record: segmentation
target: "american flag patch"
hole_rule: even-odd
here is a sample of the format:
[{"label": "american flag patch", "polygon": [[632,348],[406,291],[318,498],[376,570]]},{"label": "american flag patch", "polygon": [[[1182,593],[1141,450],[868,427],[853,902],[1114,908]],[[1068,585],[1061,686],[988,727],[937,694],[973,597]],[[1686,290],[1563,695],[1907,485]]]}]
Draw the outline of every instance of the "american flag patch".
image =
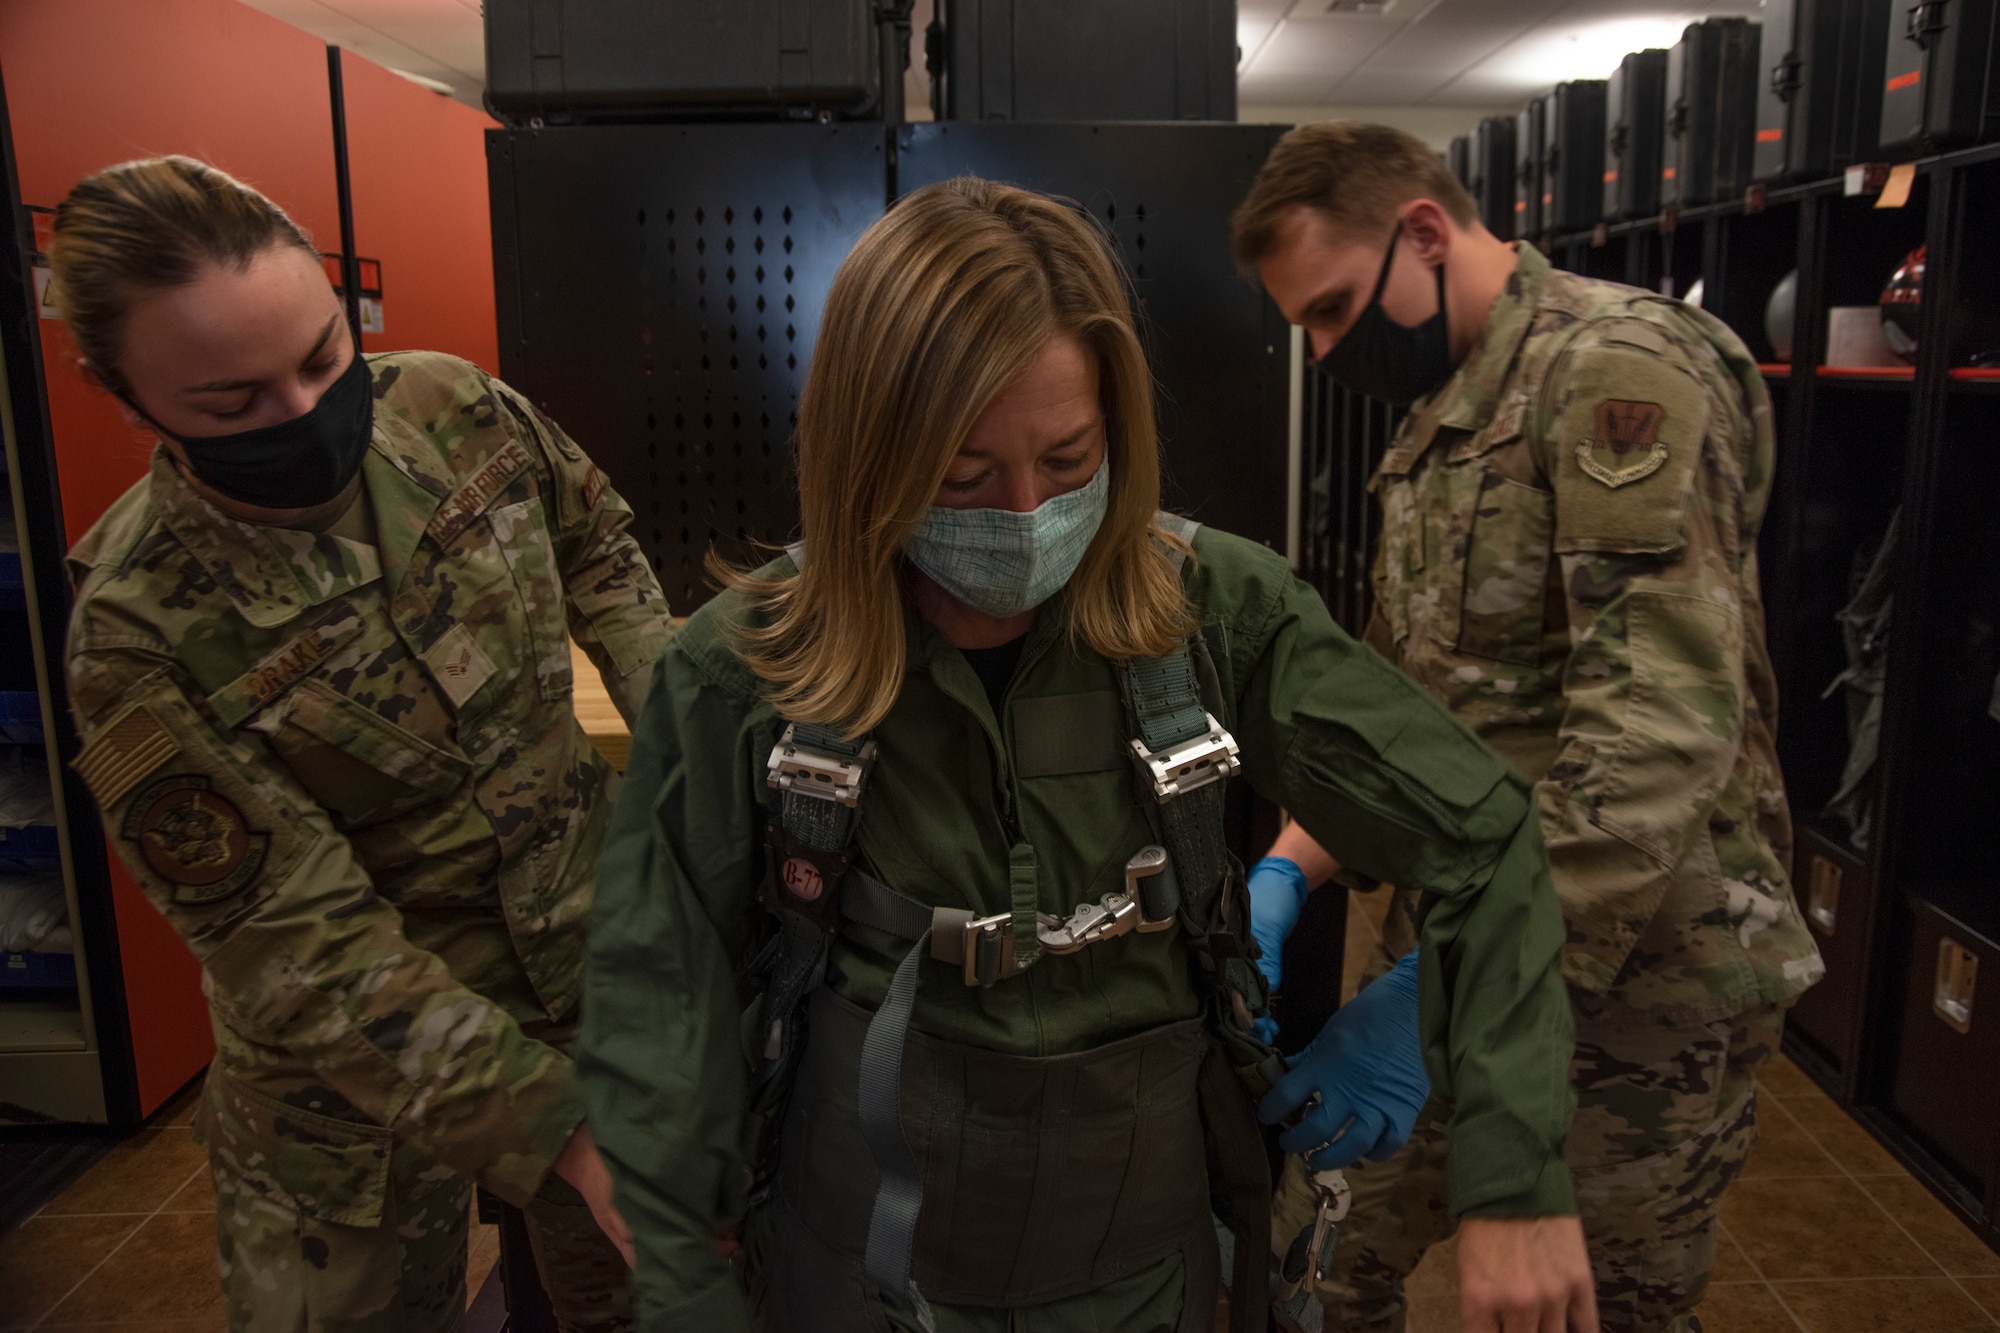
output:
[{"label": "american flag patch", "polygon": [[133,703],[116,715],[83,747],[72,766],[95,796],[101,810],[108,811],[143,779],[179,752],[180,747],[149,707],[142,703]]}]

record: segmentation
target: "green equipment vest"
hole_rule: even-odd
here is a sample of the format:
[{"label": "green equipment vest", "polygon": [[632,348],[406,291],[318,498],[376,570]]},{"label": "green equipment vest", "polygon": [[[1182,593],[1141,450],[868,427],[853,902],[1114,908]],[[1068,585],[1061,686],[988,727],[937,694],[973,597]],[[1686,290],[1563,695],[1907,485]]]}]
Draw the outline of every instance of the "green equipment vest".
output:
[{"label": "green equipment vest", "polygon": [[[1220,696],[1207,642],[1197,635],[1167,657],[1124,662],[1119,679],[1136,789],[1159,840],[1132,855],[1123,888],[1060,919],[1021,905],[995,916],[917,902],[855,865],[854,838],[877,746],[868,735],[847,739],[822,726],[789,722],[768,760],[768,782],[782,794],[770,825],[762,897],[775,929],[754,967],[764,986],[754,1013],[765,1059],[750,1089],[757,1122],[795,1132],[836,1133],[786,1116],[786,1101],[803,1062],[811,1085],[851,1078],[854,1092],[816,1110],[828,1120],[854,1119],[879,1179],[866,1218],[865,1276],[878,1294],[932,1327],[927,1297],[913,1277],[913,1257],[930,1269],[931,1298],[974,1305],[1025,1306],[1087,1290],[1179,1248],[1188,1259],[1190,1305],[1204,1286],[1201,1246],[1213,1251],[1207,1194],[1180,1200],[1172,1173],[1128,1169],[1140,1163],[1114,1152],[1092,1159],[1112,1181],[1107,1190],[1030,1188],[1012,1202],[987,1177],[980,1208],[957,1208],[953,1185],[917,1162],[906,1133],[905,1053],[919,1051],[918,1080],[977,1098],[981,1086],[1049,1085],[1051,1068],[1063,1067],[1061,1105],[1040,1103],[1028,1119],[1069,1124],[1115,1116],[1128,1091],[1127,1065],[1189,1094],[1150,1097],[1130,1140],[1206,1154],[1232,1217],[1235,1291],[1264,1289],[1271,1185],[1250,1097],[1269,1085],[1278,1057],[1247,1030],[1268,1002],[1251,937],[1243,870],[1224,840],[1225,782],[1240,769],[1236,743],[1207,704]],[[967,986],[994,986],[1025,971],[1043,954],[1070,954],[1126,932],[1183,931],[1205,1004],[1204,1018],[1060,1061],[1001,1056],[910,1034],[920,962],[926,956],[955,965]],[[858,922],[911,944],[872,1018],[822,988],[830,938],[846,922]],[[924,1123],[926,1156],[963,1162],[980,1151],[947,1128]],[[1077,1247],[1047,1246],[1029,1262],[1014,1235],[1068,1233],[1085,1241],[1083,1262],[1070,1262]],[[1187,545],[1199,525],[1162,512],[1155,525]],[[768,1200],[784,1170],[766,1150],[757,1195]],[[1264,1302],[1243,1301],[1232,1326],[1262,1329]],[[827,1282],[794,1305],[838,1303]],[[1034,1158],[1034,1125],[1026,1126],[1011,1151]],[[1199,1238],[1173,1223],[1198,1212]],[[1139,1216],[1165,1219],[1164,1227],[1133,1227]],[[1178,571],[1184,551],[1160,543]],[[1108,1088],[1096,1105],[1087,1090]]]}]

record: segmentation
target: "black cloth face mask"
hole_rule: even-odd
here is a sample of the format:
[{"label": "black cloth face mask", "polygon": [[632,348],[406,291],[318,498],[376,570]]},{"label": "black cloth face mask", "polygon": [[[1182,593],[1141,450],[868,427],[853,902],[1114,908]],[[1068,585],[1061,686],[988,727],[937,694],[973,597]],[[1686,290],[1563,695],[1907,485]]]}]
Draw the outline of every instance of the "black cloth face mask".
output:
[{"label": "black cloth face mask", "polygon": [[1370,302],[1344,336],[1316,363],[1319,369],[1350,390],[1400,406],[1408,404],[1440,387],[1453,373],[1445,305],[1445,274],[1441,263],[1436,270],[1438,313],[1416,326],[1404,326],[1391,319],[1380,305],[1402,230],[1400,223],[1392,236]]},{"label": "black cloth face mask", "polygon": [[295,419],[220,436],[182,436],[164,428],[147,416],[150,425],[183,446],[189,468],[202,483],[231,500],[268,509],[305,509],[330,502],[344,491],[359,470],[372,437],[373,403],[372,377],[358,350],[345,370],[327,387],[314,407]]}]

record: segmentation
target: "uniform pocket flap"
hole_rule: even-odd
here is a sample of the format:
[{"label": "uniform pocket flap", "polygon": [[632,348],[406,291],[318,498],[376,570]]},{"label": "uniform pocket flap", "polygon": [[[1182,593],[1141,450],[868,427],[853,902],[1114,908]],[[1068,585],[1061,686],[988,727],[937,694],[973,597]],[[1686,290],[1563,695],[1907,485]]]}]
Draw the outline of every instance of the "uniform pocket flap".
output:
[{"label": "uniform pocket flap", "polygon": [[296,1107],[257,1091],[238,1080],[216,1070],[204,1116],[203,1131],[217,1168],[228,1171],[244,1188],[299,1215],[341,1225],[375,1228],[383,1221],[394,1136],[386,1127],[340,1120]]},{"label": "uniform pocket flap", "polygon": [[438,798],[455,791],[473,769],[470,760],[437,747],[318,680],[306,680],[293,690],[288,699],[284,720],[329,747],[359,761],[378,774],[425,795]]}]

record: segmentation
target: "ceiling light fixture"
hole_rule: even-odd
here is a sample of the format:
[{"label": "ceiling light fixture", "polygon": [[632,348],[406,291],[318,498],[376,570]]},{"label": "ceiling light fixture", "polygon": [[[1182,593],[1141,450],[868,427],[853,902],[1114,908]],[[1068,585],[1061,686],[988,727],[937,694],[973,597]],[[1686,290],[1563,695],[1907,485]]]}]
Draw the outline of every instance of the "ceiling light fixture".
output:
[{"label": "ceiling light fixture", "polygon": [[1394,6],[1397,0],[1329,0],[1326,12],[1336,14],[1347,14],[1363,16],[1378,16],[1388,13]]}]

